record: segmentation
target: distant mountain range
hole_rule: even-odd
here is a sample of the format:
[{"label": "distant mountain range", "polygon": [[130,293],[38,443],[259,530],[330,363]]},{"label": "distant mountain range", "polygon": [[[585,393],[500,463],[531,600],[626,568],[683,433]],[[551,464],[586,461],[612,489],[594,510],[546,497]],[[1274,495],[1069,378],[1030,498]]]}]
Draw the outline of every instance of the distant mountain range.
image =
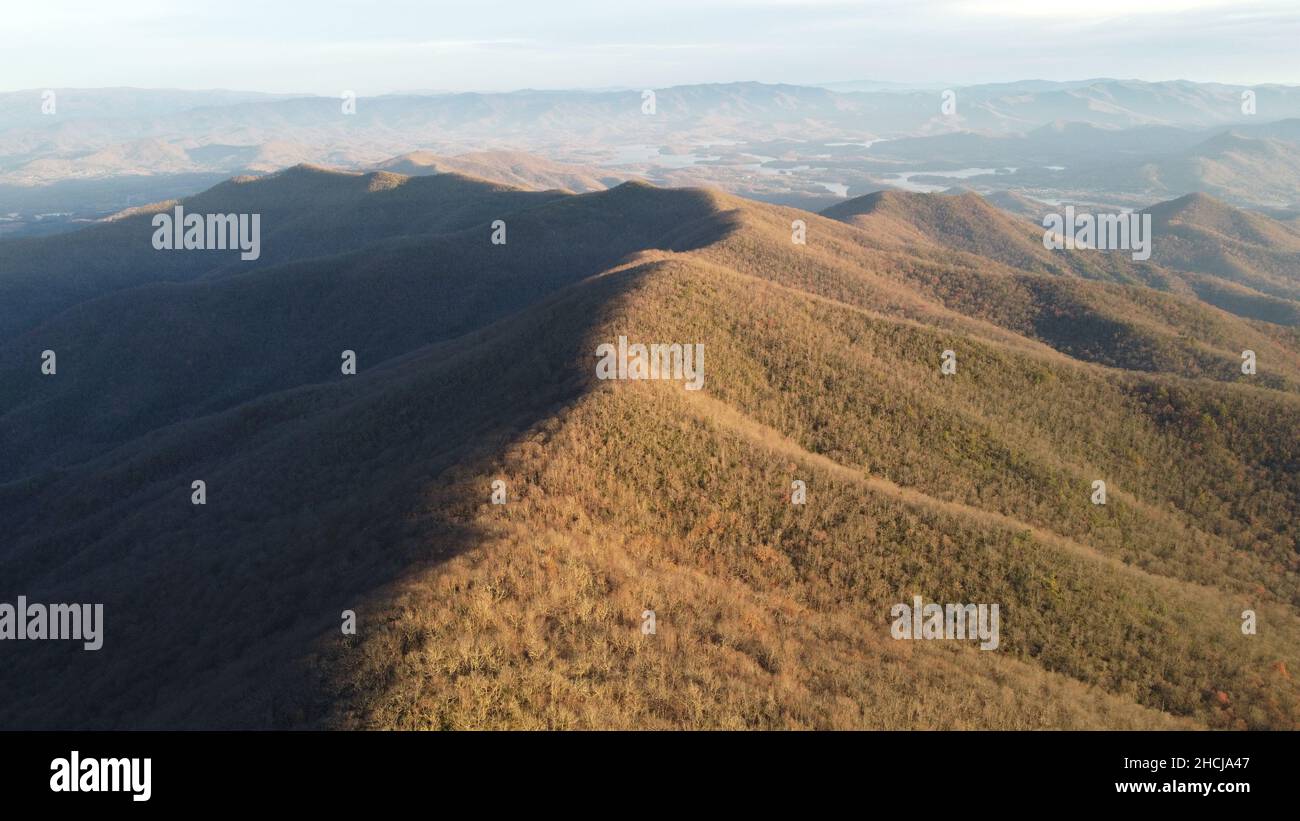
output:
[{"label": "distant mountain range", "polygon": [[[375,159],[387,169],[343,172],[308,165],[229,180],[179,202],[188,213],[261,213],[262,256],[246,263],[231,251],[155,252],[150,220],[176,203],[151,204],[67,235],[0,240],[0,598],[105,603],[105,648],[95,654],[37,642],[0,664],[0,727],[782,727],[1298,728],[1300,717],[1300,305],[1300,235],[1294,225],[1199,194],[1151,205],[1155,251],[1147,263],[1114,252],[1045,250],[1034,199],[888,191],[844,199],[818,214],[698,188],[663,188],[512,154]],[[1001,647],[992,653],[965,642],[901,642],[889,638],[890,607],[913,599],[1001,603]],[[704,388],[595,378],[596,349],[619,340],[704,344]],[[1163,88],[1168,120],[1231,98],[1231,88],[1116,83],[1104,117]],[[779,117],[747,108],[781,94],[802,109],[806,91],[748,87],[664,92],[660,110],[725,93],[734,117]],[[238,102],[201,116],[250,124],[245,108],[308,115],[321,101]],[[504,124],[494,100],[457,97],[449,108]],[[1099,99],[1091,87],[1033,92],[1049,100]],[[535,183],[536,191],[465,175],[475,169]],[[1259,613],[1258,635],[1242,635],[1240,613]],[[40,373],[42,351],[57,351],[57,375]],[[357,613],[357,635],[340,633],[342,611]],[[356,353],[358,374],[341,373],[341,352]],[[1089,501],[1098,479],[1110,488],[1105,506]],[[191,504],[193,481],[206,482],[206,505]],[[1241,372],[1245,349],[1256,353],[1258,374]],[[536,123],[567,103],[554,102],[528,115]],[[805,483],[807,502],[792,505],[792,482]],[[956,374],[940,373],[943,352],[955,354]]]},{"label": "distant mountain range", "polygon": [[[679,86],[654,90],[652,102],[636,90],[384,95],[358,98],[350,115],[342,99],[210,91],[54,89],[55,114],[41,114],[43,89],[0,94],[0,237],[60,232],[141,203],[192,195],[230,176],[271,173],[303,162],[356,171],[384,167],[420,174],[437,167],[529,186],[544,178],[569,191],[587,191],[633,177],[672,187],[709,186],[767,202],[818,210],[843,199],[884,189],[938,191],[958,183],[985,195],[1008,190],[1044,200],[1139,208],[1194,192],[1207,192],[1234,205],[1300,213],[1295,172],[1300,151],[1300,88],[1100,79],[1065,83],[1034,81],[940,89],[852,89],[742,83]],[[531,169],[514,177],[505,156],[523,152]],[[536,168],[543,160],[580,169]],[[951,91],[954,108],[945,114],[944,91]]]},{"label": "distant mountain range", "polygon": [[[965,130],[994,133],[1024,133],[1061,119],[1115,129],[1155,125],[1198,128],[1300,117],[1300,87],[1269,85],[1251,87],[1187,82],[1149,82],[1101,79],[1070,83],[1033,82],[954,87],[955,111],[947,115],[937,89],[834,92],[827,88],[746,82],[656,88],[654,114],[643,113],[642,91],[532,91],[360,97],[353,116],[344,115],[339,98],[274,96],[239,92],[195,92],[118,89],[98,90],[54,89],[58,107],[54,115],[41,114],[42,89],[0,94],[1,157],[42,150],[100,147],[127,139],[187,137],[246,144],[249,137],[274,132],[275,138],[320,143],[324,136],[345,147],[356,131],[380,124],[390,136],[420,134],[439,142],[488,139],[536,142],[555,137],[636,137],[635,142],[669,140],[705,129],[709,137],[724,138],[729,130],[742,130],[746,138],[801,135],[782,129],[803,128],[805,137],[831,137],[841,134],[899,137],[927,132]],[[1242,93],[1255,94],[1254,115],[1243,112]]]}]

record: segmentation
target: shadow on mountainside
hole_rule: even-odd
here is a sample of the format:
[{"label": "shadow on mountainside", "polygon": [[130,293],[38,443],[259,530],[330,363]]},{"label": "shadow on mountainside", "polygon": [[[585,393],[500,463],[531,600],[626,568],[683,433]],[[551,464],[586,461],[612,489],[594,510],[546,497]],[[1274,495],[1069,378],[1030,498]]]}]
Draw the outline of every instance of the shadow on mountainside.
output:
[{"label": "shadow on mountainside", "polygon": [[[341,612],[355,609],[364,628],[368,602],[393,580],[474,547],[481,534],[469,523],[477,506],[487,503],[492,488],[445,484],[444,473],[451,465],[487,465],[518,434],[590,388],[593,343],[588,334],[639,275],[636,268],[582,282],[488,328],[426,348],[342,382],[297,388],[165,429],[69,470],[0,486],[0,516],[12,524],[0,566],[0,601],[24,595],[32,602],[103,602],[105,646],[93,653],[72,642],[4,642],[2,726],[9,728],[256,728],[309,724],[326,709],[298,661],[319,636],[348,641],[340,632]],[[191,505],[193,479],[206,481],[207,504]]]}]

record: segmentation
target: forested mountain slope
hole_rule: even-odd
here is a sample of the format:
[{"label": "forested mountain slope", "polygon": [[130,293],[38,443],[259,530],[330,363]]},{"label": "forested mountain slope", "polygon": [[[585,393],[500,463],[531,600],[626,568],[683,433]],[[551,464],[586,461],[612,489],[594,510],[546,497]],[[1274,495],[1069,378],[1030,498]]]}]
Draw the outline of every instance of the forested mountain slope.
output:
[{"label": "forested mountain slope", "polygon": [[[0,596],[105,603],[106,644],[93,654],[55,642],[6,651],[0,727],[1297,727],[1300,697],[1291,672],[1300,662],[1300,344],[1293,328],[1227,313],[1153,270],[1061,256],[1027,245],[934,240],[935,214],[975,239],[1020,224],[967,197],[894,203],[862,225],[697,190],[665,190],[634,183],[582,196],[532,194],[455,179],[463,220],[413,212],[319,252],[320,223],[267,227],[266,244],[314,250],[263,264],[93,277],[40,315],[0,307],[8,336],[3,360]],[[894,640],[890,608],[919,594],[928,602],[999,603],[1001,643]],[[596,379],[597,346],[623,338],[704,345],[704,384]],[[195,208],[263,208],[237,187],[209,191]],[[39,374],[40,350],[59,349],[58,375]],[[323,182],[373,192],[373,176]],[[340,374],[342,349],[357,352],[359,373]],[[1240,372],[1241,350],[1257,352],[1258,374]],[[357,635],[340,633],[342,611],[357,612]],[[507,222],[508,243],[491,244],[493,219]],[[1242,611],[1257,612],[1258,634],[1242,634]],[[206,505],[191,505],[192,481],[206,482]],[[1106,505],[1091,502],[1095,480],[1107,483]],[[955,353],[956,373],[940,373],[943,352]],[[792,242],[793,221],[804,220],[806,244]],[[793,482],[804,482],[807,501],[792,504]]]}]

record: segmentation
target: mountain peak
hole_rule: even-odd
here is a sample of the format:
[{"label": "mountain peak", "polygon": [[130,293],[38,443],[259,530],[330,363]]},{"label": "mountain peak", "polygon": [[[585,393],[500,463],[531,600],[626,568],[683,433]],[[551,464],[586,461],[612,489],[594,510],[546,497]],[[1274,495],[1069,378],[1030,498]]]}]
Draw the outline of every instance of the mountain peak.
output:
[{"label": "mountain peak", "polygon": [[1219,223],[1232,219],[1233,215],[1241,212],[1209,194],[1201,192],[1194,192],[1167,201],[1155,204],[1144,210],[1144,214],[1149,212],[1157,223],[1166,222],[1177,219],[1183,222],[1208,224]]},{"label": "mountain peak", "polygon": [[820,212],[822,216],[842,221],[852,221],[853,217],[875,214],[889,214],[913,218],[920,214],[933,214],[937,212],[951,213],[964,209],[974,213],[999,214],[998,209],[974,192],[967,190],[953,193],[933,194],[886,189],[850,199],[833,205]]}]

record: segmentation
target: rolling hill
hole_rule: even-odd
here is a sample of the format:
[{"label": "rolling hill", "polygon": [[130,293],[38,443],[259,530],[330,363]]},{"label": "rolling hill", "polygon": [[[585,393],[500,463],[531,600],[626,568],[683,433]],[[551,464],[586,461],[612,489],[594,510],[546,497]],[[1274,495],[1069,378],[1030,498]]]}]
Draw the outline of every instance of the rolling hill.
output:
[{"label": "rolling hill", "polygon": [[387,160],[377,165],[375,169],[412,176],[445,173],[456,173],[521,188],[540,190],[556,189],[574,193],[584,193],[603,190],[626,180],[626,175],[612,174],[604,169],[556,162],[518,151],[480,151],[445,157],[426,152],[413,152]]},{"label": "rolling hill", "polygon": [[[1145,209],[1152,217],[1152,259],[1148,262],[1135,262],[1127,253],[1064,253],[1043,248],[1043,216],[1062,208],[1007,194],[1000,200],[966,192],[941,197],[888,191],[848,200],[824,210],[823,215],[855,225],[883,246],[913,249],[938,249],[937,258],[951,260],[970,252],[1021,271],[1069,275],[1089,279],[1148,286],[1161,291],[1189,294],[1239,316],[1290,326],[1300,325],[1300,236],[1292,226],[1258,213],[1237,209],[1204,194],[1189,195]],[[1016,217],[1031,216],[1033,224]]]},{"label": "rolling hill", "polygon": [[162,282],[183,282],[227,270],[237,271],[354,249],[370,241],[465,228],[530,205],[555,200],[562,193],[525,191],[451,174],[412,178],[385,172],[358,173],[336,172],[304,164],[267,177],[237,177],[179,203],[190,213],[260,213],[263,251],[257,260],[242,261],[238,251],[205,251],[197,253],[160,253],[151,246],[154,214],[172,211],[177,202],[166,202],[125,211],[112,220],[66,236],[16,239],[0,245],[0,299],[9,307],[0,318],[0,339],[4,339],[80,302],[131,287]]}]

